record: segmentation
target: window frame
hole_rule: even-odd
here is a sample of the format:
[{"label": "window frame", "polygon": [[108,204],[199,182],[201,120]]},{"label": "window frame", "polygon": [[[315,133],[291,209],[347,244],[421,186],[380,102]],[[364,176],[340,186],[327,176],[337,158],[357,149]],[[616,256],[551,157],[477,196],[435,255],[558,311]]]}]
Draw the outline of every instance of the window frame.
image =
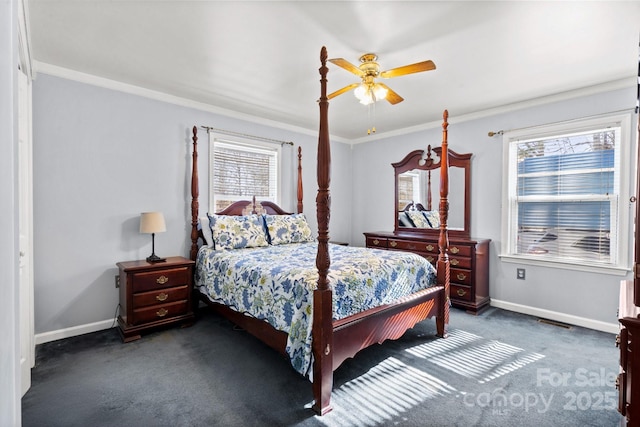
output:
[{"label": "window frame", "polygon": [[[209,161],[208,159],[209,172],[208,188],[209,194],[209,206],[208,210],[211,214],[216,212],[215,205],[216,196],[214,182],[213,184],[214,174],[215,148],[216,143],[234,147],[242,150],[243,148],[247,151],[272,152],[275,154],[276,164],[276,181],[275,185],[276,197],[273,199],[263,197],[258,201],[269,200],[280,206],[281,205],[283,186],[283,163],[282,146],[260,141],[255,141],[239,137],[229,137],[216,135],[214,132],[209,132]],[[253,195],[249,196],[244,196],[233,201],[242,200],[251,200]]]},{"label": "window frame", "polygon": [[[631,231],[630,212],[631,181],[630,172],[634,161],[631,157],[631,114],[621,114],[617,113],[590,117],[504,132],[502,136],[503,150],[503,180],[502,203],[502,242],[500,256],[502,261],[556,268],[622,275],[626,275],[630,270],[629,245],[629,235]],[[517,153],[511,149],[511,142],[548,138],[555,136],[604,128],[608,126],[620,127],[620,141],[616,141],[616,157],[614,174],[618,177],[613,180],[618,186],[618,197],[616,217],[617,226],[615,239],[617,243],[611,250],[617,252],[617,262],[609,264],[594,263],[588,260],[577,261],[541,259],[531,255],[516,253],[517,249],[518,219],[511,207],[514,188],[517,184]]]}]

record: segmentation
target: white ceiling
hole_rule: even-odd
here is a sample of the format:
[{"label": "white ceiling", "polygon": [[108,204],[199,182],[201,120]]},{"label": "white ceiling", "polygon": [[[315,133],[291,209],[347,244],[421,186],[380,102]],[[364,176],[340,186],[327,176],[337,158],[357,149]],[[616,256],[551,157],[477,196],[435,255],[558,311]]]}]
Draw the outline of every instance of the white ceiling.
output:
[{"label": "white ceiling", "polygon": [[[230,115],[246,114],[281,123],[286,127],[318,132],[319,50],[326,45],[330,58],[342,57],[357,65],[361,54],[375,52],[382,70],[431,59],[438,69],[383,81],[406,100],[394,106],[383,101],[376,104],[374,121],[379,136],[441,120],[442,110],[447,108],[453,120],[459,117],[577,89],[632,84],[636,81],[640,27],[640,2],[604,1],[539,2],[379,1],[198,1],[174,0],[120,1],[106,0],[27,0],[32,54],[36,71],[72,70],[187,99],[228,111]],[[353,142],[366,140],[366,129],[372,124],[368,108],[359,104],[351,92],[330,101],[330,133],[336,137]],[[359,80],[356,76],[329,63],[329,92]]]}]

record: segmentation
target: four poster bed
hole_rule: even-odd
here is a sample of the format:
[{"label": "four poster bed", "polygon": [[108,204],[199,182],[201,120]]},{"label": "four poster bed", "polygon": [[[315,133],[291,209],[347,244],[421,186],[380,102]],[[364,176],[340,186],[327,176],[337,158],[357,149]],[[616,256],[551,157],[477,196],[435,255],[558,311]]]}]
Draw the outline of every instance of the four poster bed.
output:
[{"label": "four poster bed", "polygon": [[[447,255],[448,167],[446,154],[441,160],[439,259],[435,269],[423,258],[416,254],[336,245],[329,242],[330,191],[330,146],[328,126],[328,115],[326,50],[323,46],[321,53],[321,68],[320,124],[317,161],[318,191],[316,200],[318,229],[317,239],[312,237],[302,210],[302,186],[301,153],[298,149],[298,213],[292,215],[271,202],[254,200],[235,202],[223,211],[208,216],[213,244],[199,246],[199,240],[204,237],[200,228],[197,152],[197,127],[193,127],[191,260],[196,261],[195,286],[198,297],[223,316],[275,349],[289,357],[294,368],[312,380],[314,400],[313,409],[321,415],[331,410],[330,400],[333,383],[333,371],[345,360],[368,346],[401,336],[420,321],[435,316],[438,336],[445,337],[449,316],[449,264]],[[447,153],[447,111],[444,114],[442,152]]]}]

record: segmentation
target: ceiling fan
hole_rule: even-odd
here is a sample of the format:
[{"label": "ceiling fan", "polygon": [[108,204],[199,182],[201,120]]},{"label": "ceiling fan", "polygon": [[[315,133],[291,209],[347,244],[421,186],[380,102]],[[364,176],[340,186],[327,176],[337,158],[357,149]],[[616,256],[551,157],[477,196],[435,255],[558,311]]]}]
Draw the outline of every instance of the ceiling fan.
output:
[{"label": "ceiling fan", "polygon": [[368,105],[382,99],[386,99],[390,103],[394,105],[404,100],[402,97],[383,83],[379,83],[374,80],[378,77],[383,78],[392,78],[415,73],[434,70],[436,67],[433,61],[429,60],[400,67],[384,71],[380,71],[380,66],[376,61],[378,55],[371,53],[363,54],[359,59],[361,63],[358,67],[343,58],[329,59],[330,62],[356,75],[361,78],[361,82],[348,85],[328,95],[328,100],[354,89],[354,93],[363,105]]}]

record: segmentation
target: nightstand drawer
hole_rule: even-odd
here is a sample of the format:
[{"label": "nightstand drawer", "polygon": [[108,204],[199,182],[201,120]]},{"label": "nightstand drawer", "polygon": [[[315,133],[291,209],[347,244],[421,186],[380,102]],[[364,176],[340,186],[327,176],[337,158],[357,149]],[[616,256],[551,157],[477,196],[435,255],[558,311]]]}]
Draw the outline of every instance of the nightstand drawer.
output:
[{"label": "nightstand drawer", "polygon": [[135,273],[132,278],[132,288],[133,292],[139,292],[185,285],[189,283],[189,270],[186,266],[181,268],[169,269],[146,272]]},{"label": "nightstand drawer", "polygon": [[188,299],[189,289],[187,285],[184,286],[140,293],[133,294],[133,303],[134,309],[136,309],[147,306],[161,304]]},{"label": "nightstand drawer", "polygon": [[187,313],[188,305],[188,301],[186,300],[166,304],[158,305],[140,309],[133,310],[133,325],[155,321],[158,321],[173,317]]}]

